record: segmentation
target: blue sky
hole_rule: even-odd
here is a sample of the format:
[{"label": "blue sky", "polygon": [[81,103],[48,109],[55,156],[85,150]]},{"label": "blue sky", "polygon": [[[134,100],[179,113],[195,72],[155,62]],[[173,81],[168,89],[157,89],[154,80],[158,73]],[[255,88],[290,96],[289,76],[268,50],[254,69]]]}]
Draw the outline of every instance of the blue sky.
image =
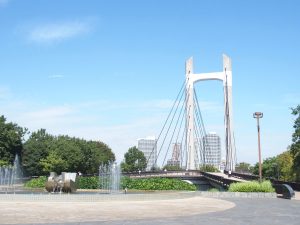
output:
[{"label": "blue sky", "polygon": [[[262,151],[263,158],[275,155],[285,150],[291,142],[293,119],[290,108],[300,104],[299,74],[300,58],[300,3],[296,1],[174,1],[169,0],[133,1],[111,1],[91,0],[87,1],[49,0],[38,1],[30,0],[0,0],[0,110],[8,119],[28,128],[31,132],[43,127],[51,134],[64,134],[96,140],[101,140],[110,145],[120,161],[129,147],[136,144],[137,138],[158,135],[169,110],[185,78],[184,61],[192,55],[194,59],[195,72],[213,72],[222,70],[222,54],[225,53],[233,59],[233,99],[235,132],[238,161],[246,161],[252,163],[257,162],[257,143],[256,124],[252,116],[253,111],[264,111],[264,117],[261,122],[262,130]],[[215,81],[196,84],[196,87],[207,131],[217,131],[223,139],[223,107],[222,84]]]}]

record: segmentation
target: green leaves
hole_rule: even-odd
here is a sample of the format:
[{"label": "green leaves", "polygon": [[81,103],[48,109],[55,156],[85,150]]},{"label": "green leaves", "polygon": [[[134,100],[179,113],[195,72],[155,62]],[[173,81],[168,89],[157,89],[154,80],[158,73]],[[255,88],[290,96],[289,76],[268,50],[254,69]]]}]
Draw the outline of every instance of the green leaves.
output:
[{"label": "green leaves", "polygon": [[104,143],[97,141],[87,141],[82,139],[71,137],[65,135],[55,136],[46,133],[45,129],[41,129],[36,132],[33,132],[27,141],[24,146],[23,165],[27,175],[48,175],[50,171],[56,172],[59,174],[64,171],[67,172],[80,172],[86,174],[98,174],[98,168],[100,164],[115,160],[115,156],[110,148]]},{"label": "green leaves", "polygon": [[41,177],[30,179],[32,180],[27,181],[24,185],[25,187],[30,188],[44,188],[45,186],[45,184],[47,180],[48,179],[44,176],[39,176]]},{"label": "green leaves", "polygon": [[219,172],[219,170],[215,167],[212,165],[207,164],[202,166],[201,165],[200,171],[207,172]]},{"label": "green leaves", "polygon": [[99,178],[97,177],[79,177],[78,180],[78,189],[99,189],[99,183],[100,185]]},{"label": "green leaves", "polygon": [[256,181],[250,181],[252,182],[234,183],[230,184],[228,191],[231,192],[275,192],[275,191],[270,181],[264,181],[261,183],[260,183]]},{"label": "green leaves", "polygon": [[21,156],[23,147],[22,142],[23,138],[27,131],[27,129],[25,128],[19,127],[17,124],[9,122],[11,123],[6,122],[6,118],[4,116],[0,116],[0,158],[1,164],[12,164],[17,153],[20,157]]},{"label": "green leaves", "polygon": [[67,166],[67,162],[60,157],[56,152],[50,152],[50,153],[45,159],[41,159],[39,163],[42,167],[43,172],[47,173],[48,174],[53,171],[57,172],[59,174],[64,171],[66,170]]},{"label": "green leaves", "polygon": [[300,105],[296,106],[298,107],[292,109],[292,114],[298,117],[295,119],[293,128],[295,129],[293,134],[292,136],[292,140],[293,142],[290,148],[291,152],[293,155],[293,171],[295,172],[297,181],[300,181]]},{"label": "green leaves", "polygon": [[196,186],[180,180],[179,179],[161,178],[138,179],[134,179],[126,177],[125,176],[122,180],[122,187],[123,189],[127,187],[128,189],[147,190],[185,190],[194,191],[196,190]]},{"label": "green leaves", "polygon": [[121,164],[122,171],[127,172],[132,172],[141,170],[141,171],[145,170],[145,169],[147,165],[146,159],[143,152],[139,151],[135,146],[130,148],[129,149],[125,154],[124,156],[125,160],[126,161]]}]

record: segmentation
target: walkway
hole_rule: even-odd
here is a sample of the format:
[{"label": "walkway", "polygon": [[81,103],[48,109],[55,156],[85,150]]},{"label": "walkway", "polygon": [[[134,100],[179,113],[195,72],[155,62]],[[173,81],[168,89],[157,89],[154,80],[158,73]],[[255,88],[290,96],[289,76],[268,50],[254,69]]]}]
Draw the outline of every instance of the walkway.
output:
[{"label": "walkway", "polygon": [[196,196],[188,198],[165,200],[128,201],[116,200],[118,201],[90,202],[39,202],[41,201],[29,202],[25,201],[21,202],[0,202],[0,224],[26,224],[57,223],[75,223],[94,222],[96,223],[108,221],[117,221],[116,224],[122,224],[121,221],[132,221],[130,223],[136,220],[151,220],[159,218],[172,218],[186,216],[190,216],[215,212],[226,210],[234,207],[236,204],[223,200]]},{"label": "walkway", "polygon": [[248,182],[246,180],[237,178],[235,177],[230,176],[230,177],[227,175],[223,173],[219,172],[209,172],[209,174],[210,174],[222,177],[228,179],[236,181],[244,182]]},{"label": "walkway", "polygon": [[139,200],[135,199],[115,200],[100,202],[68,202],[14,201],[0,201],[0,224],[45,224],[92,225],[100,224],[107,225],[147,225],[151,224],[162,225],[168,224],[173,225],[185,224],[189,225],[198,224],[214,225],[223,224],[229,224],[234,225],[241,224],[246,225],[250,224],[263,225],[277,225],[281,224],[298,225],[300,220],[300,201],[296,200],[289,200],[274,198],[227,198],[221,199],[201,197],[196,193],[188,198],[186,194],[182,199],[179,195],[166,200],[164,197],[171,194],[165,192],[160,199],[159,195],[156,199]]}]

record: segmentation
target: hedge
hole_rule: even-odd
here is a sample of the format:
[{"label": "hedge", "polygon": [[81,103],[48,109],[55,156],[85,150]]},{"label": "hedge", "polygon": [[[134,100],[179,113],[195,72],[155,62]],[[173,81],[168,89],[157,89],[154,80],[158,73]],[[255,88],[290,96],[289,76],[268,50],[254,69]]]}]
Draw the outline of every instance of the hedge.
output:
[{"label": "hedge", "polygon": [[250,181],[252,182],[234,183],[230,184],[228,191],[231,192],[275,192],[275,191],[270,181],[264,181],[260,183],[257,181]]},{"label": "hedge", "polygon": [[[196,186],[180,180],[179,179],[161,178],[139,179],[134,179],[126,177],[122,177],[121,182],[121,188],[123,189],[128,188],[126,189],[147,190],[185,190],[194,191],[196,190]],[[99,181],[99,177],[79,177],[77,180],[78,189],[99,189],[101,182]],[[25,183],[25,186],[31,188],[44,188],[47,177],[39,177],[39,178],[35,178]]]}]

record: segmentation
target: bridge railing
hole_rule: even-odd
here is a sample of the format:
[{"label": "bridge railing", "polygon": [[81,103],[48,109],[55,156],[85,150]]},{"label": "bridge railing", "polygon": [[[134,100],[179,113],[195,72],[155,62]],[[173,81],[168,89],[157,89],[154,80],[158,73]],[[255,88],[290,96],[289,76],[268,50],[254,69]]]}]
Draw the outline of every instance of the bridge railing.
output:
[{"label": "bridge railing", "polygon": [[236,183],[241,181],[235,180],[234,180],[220,176],[213,174],[205,172],[201,172],[202,175],[209,180],[215,183],[217,183],[225,188],[228,188],[229,187],[231,183]]},{"label": "bridge railing", "polygon": [[[272,184],[287,184],[293,188],[293,190],[298,191],[300,191],[300,183],[295,182],[283,181],[279,180],[269,177],[264,177],[265,179],[270,180]],[[259,180],[259,176],[258,175],[248,174],[239,173],[235,172],[231,172],[231,176],[242,179],[249,180]],[[225,170],[224,169],[224,173],[228,175],[229,172]]]},{"label": "bridge railing", "polygon": [[190,170],[188,171],[150,171],[132,172],[127,172],[122,173],[122,175],[132,177],[178,177],[197,176],[202,176],[199,170]]},{"label": "bridge railing", "polygon": [[[238,173],[236,172],[231,171],[231,175],[229,176],[235,177],[240,179],[249,180],[259,180],[259,176],[251,174]],[[229,175],[229,171],[225,170],[224,169],[224,174],[225,174]]]}]

